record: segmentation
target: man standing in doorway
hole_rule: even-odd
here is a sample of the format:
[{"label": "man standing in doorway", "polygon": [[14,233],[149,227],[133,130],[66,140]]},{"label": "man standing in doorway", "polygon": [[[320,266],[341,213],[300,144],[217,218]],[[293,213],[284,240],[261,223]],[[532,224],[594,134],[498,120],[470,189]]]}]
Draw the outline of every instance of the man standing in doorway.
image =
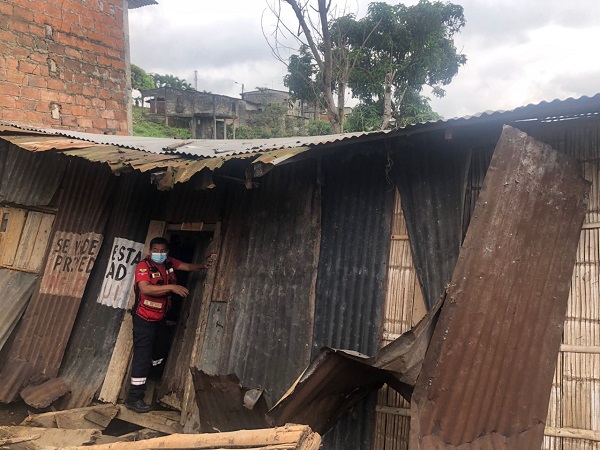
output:
[{"label": "man standing in doorway", "polygon": [[135,303],[132,310],[133,320],[133,355],[131,381],[126,407],[139,413],[148,412],[152,408],[144,402],[146,380],[152,366],[156,366],[162,363],[168,351],[169,343],[156,337],[162,335],[161,330],[165,326],[165,317],[171,302],[171,293],[185,298],[190,292],[186,287],[177,284],[175,270],[194,272],[208,269],[213,263],[212,257],[208,258],[205,264],[187,263],[168,257],[169,243],[165,238],[157,237],[150,241],[150,254],[136,266],[135,275]]}]

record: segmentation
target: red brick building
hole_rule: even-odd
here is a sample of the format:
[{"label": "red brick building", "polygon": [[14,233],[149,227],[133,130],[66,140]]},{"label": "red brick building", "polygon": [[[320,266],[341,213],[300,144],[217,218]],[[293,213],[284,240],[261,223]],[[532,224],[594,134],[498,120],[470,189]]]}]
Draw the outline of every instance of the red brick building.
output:
[{"label": "red brick building", "polygon": [[127,9],[157,3],[153,0],[64,0],[58,2],[31,0],[0,0],[0,120],[16,124],[110,134],[130,135],[131,127],[130,75]]}]

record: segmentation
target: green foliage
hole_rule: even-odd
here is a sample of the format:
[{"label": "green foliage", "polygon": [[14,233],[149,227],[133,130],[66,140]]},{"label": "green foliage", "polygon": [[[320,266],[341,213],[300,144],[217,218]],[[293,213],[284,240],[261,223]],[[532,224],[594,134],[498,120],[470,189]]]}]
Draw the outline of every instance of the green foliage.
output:
[{"label": "green foliage", "polygon": [[164,75],[153,73],[149,75],[153,78],[155,87],[159,88],[162,87],[166,87],[187,90],[193,90],[191,84],[180,78],[176,76],[168,74]]},{"label": "green foliage", "polygon": [[315,76],[318,71],[314,63],[310,52],[308,46],[302,45],[299,50],[300,54],[291,56],[288,65],[288,72],[284,77],[284,85],[289,89],[292,100],[300,100],[311,103],[315,103],[320,100],[321,96],[319,92],[320,90],[316,81]]},{"label": "green foliage", "polygon": [[354,107],[351,113],[346,116],[346,120],[344,130],[348,132],[371,131],[379,129],[381,124],[383,110],[381,102],[379,104],[375,103],[366,104],[362,103]]},{"label": "green foliage", "polygon": [[142,108],[133,108],[133,132],[134,136],[159,137],[182,139],[192,139],[192,134],[190,128],[181,128],[169,127],[163,124],[153,122],[145,118],[142,114]]},{"label": "green foliage", "polygon": [[153,78],[143,69],[136,65],[131,64],[131,84],[133,89],[141,90],[152,89],[155,87]]},{"label": "green foliage", "polygon": [[332,134],[333,131],[331,123],[328,121],[322,120],[318,119],[320,120],[311,121],[308,126],[308,133],[310,136],[314,136],[327,135]]},{"label": "green foliage", "polygon": [[442,86],[449,84],[461,66],[466,63],[465,55],[458,53],[454,45],[453,37],[465,24],[462,6],[450,3],[434,2],[422,0],[416,5],[407,7],[401,4],[393,5],[382,2],[370,3],[367,15],[360,21],[362,29],[349,37],[357,44],[364,41],[365,34],[370,33],[365,46],[357,55],[358,62],[350,77],[349,84],[354,96],[366,103],[384,99],[386,76],[391,83],[394,106],[392,111],[398,122],[406,122],[401,113],[405,104],[411,102],[417,103],[406,108],[410,116],[417,118],[422,113],[427,113],[427,108],[423,109],[429,100],[419,95],[424,85],[432,87],[434,95],[441,97],[446,94]]}]

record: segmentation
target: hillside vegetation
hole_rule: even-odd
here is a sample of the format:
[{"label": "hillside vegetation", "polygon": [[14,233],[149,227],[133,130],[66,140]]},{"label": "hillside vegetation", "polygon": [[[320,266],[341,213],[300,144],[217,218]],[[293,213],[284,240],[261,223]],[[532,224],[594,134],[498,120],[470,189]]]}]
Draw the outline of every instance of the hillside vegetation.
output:
[{"label": "hillside vegetation", "polygon": [[133,132],[134,136],[157,137],[181,139],[192,139],[191,129],[187,128],[180,128],[170,127],[163,124],[155,123],[142,116],[141,108],[135,107],[133,109]]}]

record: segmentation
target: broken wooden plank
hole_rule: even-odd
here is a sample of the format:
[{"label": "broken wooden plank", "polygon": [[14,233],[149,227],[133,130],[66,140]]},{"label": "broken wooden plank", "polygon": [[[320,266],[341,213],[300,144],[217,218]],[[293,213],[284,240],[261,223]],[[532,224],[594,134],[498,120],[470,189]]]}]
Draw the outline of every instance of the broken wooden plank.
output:
[{"label": "broken wooden plank", "polygon": [[68,450],[109,450],[114,449],[121,450],[139,450],[151,448],[180,449],[202,449],[227,448],[231,450],[242,448],[262,448],[271,450],[282,449],[315,450],[319,448],[321,440],[319,435],[311,431],[309,427],[301,425],[287,425],[283,427],[255,430],[242,430],[233,432],[198,434],[178,434],[135,442],[121,442],[89,447],[67,447]]},{"label": "broken wooden plank", "polygon": [[192,372],[196,401],[199,412],[200,432],[205,433],[233,431],[241,429],[257,429],[269,427],[265,417],[268,407],[262,391],[241,387],[239,378],[233,374],[225,375],[210,375],[201,370],[193,368]]},{"label": "broken wooden plank", "polygon": [[119,411],[116,418],[147,428],[168,434],[182,433],[183,429],[180,423],[180,413],[173,411],[152,411],[145,413],[139,413],[129,410],[123,405],[119,405]]},{"label": "broken wooden plank", "polygon": [[84,415],[84,419],[88,421],[98,425],[103,429],[107,427],[115,416],[116,416],[119,410],[115,407],[111,408],[101,409],[92,409]]},{"label": "broken wooden plank", "polygon": [[541,447],[553,376],[560,346],[570,284],[580,232],[586,210],[589,185],[582,177],[579,165],[576,161],[531,138],[519,130],[505,126],[495,151],[449,286],[445,303],[431,341],[411,402],[411,449],[532,449]]},{"label": "broken wooden plank", "polygon": [[86,416],[93,412],[98,415],[90,416],[95,418],[99,415],[108,417],[110,416],[115,417],[119,408],[111,404],[81,408],[30,415],[20,425],[36,427],[74,429],[102,429],[106,428],[93,421],[86,419]]},{"label": "broken wooden plank", "polygon": [[40,409],[48,407],[53,402],[67,393],[69,389],[65,381],[61,378],[53,378],[39,385],[30,385],[23,389],[20,394],[25,403],[34,408]]},{"label": "broken wooden plank", "polygon": [[22,439],[18,442],[28,442],[30,447],[39,448],[62,448],[68,446],[77,446],[94,444],[101,435],[101,431],[97,429],[80,429],[68,430],[52,428],[40,428],[24,426],[0,426],[0,445],[2,445],[2,441],[12,439],[15,444],[17,439]]}]

